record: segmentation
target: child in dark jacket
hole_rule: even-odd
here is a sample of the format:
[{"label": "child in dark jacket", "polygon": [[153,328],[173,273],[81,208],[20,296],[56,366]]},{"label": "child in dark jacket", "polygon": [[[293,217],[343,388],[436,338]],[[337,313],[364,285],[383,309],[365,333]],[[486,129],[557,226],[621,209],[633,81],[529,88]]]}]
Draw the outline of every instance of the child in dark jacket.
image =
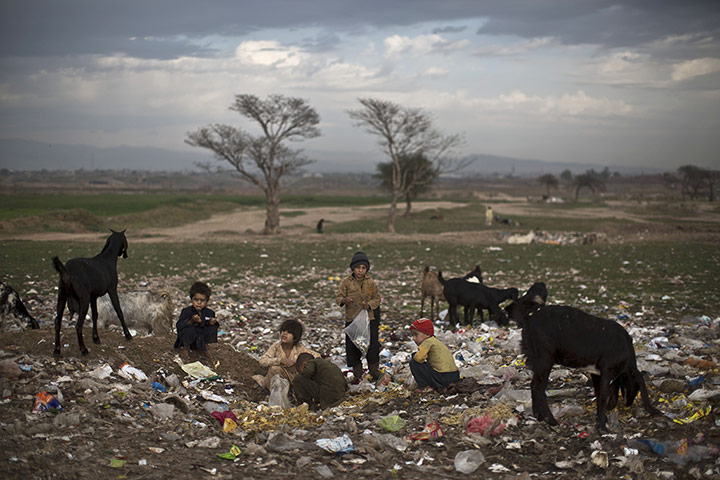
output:
[{"label": "child in dark jacket", "polygon": [[340,368],[327,359],[315,358],[310,353],[301,353],[298,357],[295,367],[298,373],[293,380],[293,387],[297,401],[301,403],[306,403],[312,408],[319,405],[322,410],[339,405],[343,400],[348,389],[348,385]]},{"label": "child in dark jacket", "polygon": [[414,341],[418,346],[418,351],[411,357],[410,364],[411,372],[420,389],[443,389],[460,380],[460,375],[452,354],[448,348],[434,336],[434,327],[431,320],[424,318],[415,321],[410,327]]},{"label": "child in dark jacket", "polygon": [[176,324],[177,338],[174,347],[181,348],[181,358],[185,361],[189,360],[190,354],[190,349],[200,352],[205,357],[210,359],[208,344],[217,342],[218,322],[215,316],[215,312],[207,307],[211,292],[210,288],[203,282],[195,282],[191,287],[189,293],[192,304],[181,311],[179,319]]}]

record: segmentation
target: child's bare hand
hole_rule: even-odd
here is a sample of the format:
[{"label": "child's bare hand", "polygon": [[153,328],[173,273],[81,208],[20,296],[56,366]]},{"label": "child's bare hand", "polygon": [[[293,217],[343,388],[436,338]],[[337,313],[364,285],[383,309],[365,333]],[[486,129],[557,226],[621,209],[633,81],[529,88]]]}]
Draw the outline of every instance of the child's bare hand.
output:
[{"label": "child's bare hand", "polygon": [[281,363],[283,366],[290,367],[294,366],[296,362],[291,359],[287,358],[282,358],[281,361]]},{"label": "child's bare hand", "polygon": [[199,315],[197,314],[196,314],[192,317],[192,321],[196,324],[200,323],[202,321]]},{"label": "child's bare hand", "polygon": [[343,300],[343,303],[346,305],[353,303],[355,303],[349,297],[345,297]]},{"label": "child's bare hand", "polygon": [[217,319],[214,317],[212,318],[208,321],[209,325],[215,325],[217,323]]}]

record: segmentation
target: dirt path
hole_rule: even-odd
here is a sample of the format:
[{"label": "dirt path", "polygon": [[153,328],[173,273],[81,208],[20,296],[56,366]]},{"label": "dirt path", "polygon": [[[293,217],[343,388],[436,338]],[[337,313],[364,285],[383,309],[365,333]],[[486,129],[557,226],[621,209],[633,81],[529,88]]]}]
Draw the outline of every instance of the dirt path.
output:
[{"label": "dirt path", "polygon": [[[133,232],[134,242],[183,242],[202,241],[212,239],[220,242],[224,238],[237,239],[237,235],[260,234],[264,227],[266,212],[264,208],[243,208],[227,213],[215,214],[204,220],[175,227],[163,228],[148,228],[138,232]],[[315,231],[317,222],[322,218],[327,224],[382,217],[386,216],[389,206],[359,206],[355,207],[340,206],[296,209],[281,209],[281,213],[303,212],[293,216],[281,216],[281,230],[283,236],[296,236]],[[42,241],[95,241],[105,234],[89,233],[73,233],[43,232],[41,233],[18,234],[7,237],[8,239]],[[418,202],[413,205],[414,212],[436,209],[461,208],[468,204],[462,203],[440,201],[436,202]]]},{"label": "dirt path", "polygon": [[[697,212],[689,217],[678,210],[663,212],[659,209],[655,212],[635,213],[641,205],[634,201],[612,200],[605,206],[549,210],[545,204],[528,202],[526,198],[503,196],[501,203],[494,199],[484,199],[484,204],[492,206],[496,214],[505,217],[531,216],[535,215],[590,219],[613,219],[642,224],[652,223],[652,217],[681,221],[690,219],[720,224],[720,215],[712,211],[714,204],[696,204]],[[236,242],[239,236],[253,236],[257,239],[269,238],[262,235],[266,215],[265,208],[241,208],[229,212],[215,214],[204,220],[174,227],[162,228],[149,228],[132,232],[135,242],[148,243],[171,242]],[[383,218],[387,215],[388,205],[350,207],[346,206],[293,209],[289,208],[281,209],[281,234],[278,238],[292,237],[294,241],[316,240],[315,228],[319,219],[324,219],[326,225],[358,220]],[[41,233],[11,234],[4,239],[39,241],[96,241],[104,237],[105,233],[80,233],[42,232]],[[488,241],[496,237],[496,232],[484,230],[473,232],[450,232],[439,234],[415,234],[411,237],[416,240],[432,240],[441,237],[446,241],[472,243]],[[463,208],[470,204],[443,201],[414,203],[413,212],[437,209]],[[405,235],[376,233],[371,237],[386,236],[395,240],[403,240]],[[333,238],[342,238],[345,234],[332,234]],[[353,238],[362,238],[364,234],[353,234]]]}]

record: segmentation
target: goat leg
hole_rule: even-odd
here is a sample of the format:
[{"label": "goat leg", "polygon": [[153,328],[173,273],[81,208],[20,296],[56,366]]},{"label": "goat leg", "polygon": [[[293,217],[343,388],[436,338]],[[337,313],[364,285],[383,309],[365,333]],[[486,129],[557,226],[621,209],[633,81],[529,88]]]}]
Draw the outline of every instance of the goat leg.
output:
[{"label": "goat leg", "polygon": [[62,319],[63,314],[65,309],[66,299],[61,290],[58,297],[57,310],[56,317],[54,322],[55,328],[55,343],[53,355],[57,360],[60,356],[61,349],[60,338],[60,334]]},{"label": "goat leg", "polygon": [[121,323],[124,335],[127,340],[132,340],[132,335],[127,328],[123,313],[121,309],[119,299],[116,291],[109,291],[108,294],[115,311]]},{"label": "goat leg", "polygon": [[92,334],[93,342],[96,344],[101,344],[97,328],[98,313],[97,304],[97,299],[93,298],[91,302],[91,308],[93,325]]},{"label": "goat leg", "polygon": [[88,355],[89,351],[86,347],[84,343],[83,334],[83,328],[89,305],[84,303],[80,307],[78,314],[78,318],[76,324],[76,330],[78,339],[78,343],[80,350],[81,354],[85,356]]},{"label": "goat leg", "polygon": [[610,391],[609,372],[603,372],[600,376],[596,400],[597,404],[597,427],[599,431],[607,432],[607,411]]},{"label": "goat leg", "polygon": [[[424,317],[423,316],[424,306],[426,295],[427,294],[423,293],[421,299],[420,318]],[[432,302],[432,296],[431,298],[431,304]]]},{"label": "goat leg", "polygon": [[547,401],[546,391],[550,370],[549,368],[545,371],[540,373],[534,372],[531,384],[531,393],[533,413],[538,421],[545,421],[550,425],[558,425],[557,421],[552,414]]}]

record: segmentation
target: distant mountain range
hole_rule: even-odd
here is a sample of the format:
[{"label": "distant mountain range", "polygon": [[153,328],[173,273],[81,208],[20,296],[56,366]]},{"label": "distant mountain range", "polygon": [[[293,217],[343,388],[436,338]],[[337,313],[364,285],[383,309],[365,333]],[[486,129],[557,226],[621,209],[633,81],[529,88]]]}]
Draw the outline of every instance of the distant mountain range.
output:
[{"label": "distant mountain range", "polygon": [[[196,163],[212,161],[212,156],[207,152],[199,150],[178,151],[149,147],[133,147],[129,146],[105,148],[91,146],[47,143],[17,139],[0,139],[0,168],[17,171],[28,170],[118,170],[179,171],[196,169]],[[475,161],[460,174],[464,176],[506,176],[533,177],[546,173],[559,174],[566,169],[575,174],[582,173],[591,168],[600,171],[606,167],[623,175],[654,174],[666,171],[660,168],[553,162],[478,154],[468,156]],[[319,150],[306,150],[305,154],[317,161],[304,169],[312,173],[375,173],[375,164],[385,160],[379,152],[350,152]]]}]

